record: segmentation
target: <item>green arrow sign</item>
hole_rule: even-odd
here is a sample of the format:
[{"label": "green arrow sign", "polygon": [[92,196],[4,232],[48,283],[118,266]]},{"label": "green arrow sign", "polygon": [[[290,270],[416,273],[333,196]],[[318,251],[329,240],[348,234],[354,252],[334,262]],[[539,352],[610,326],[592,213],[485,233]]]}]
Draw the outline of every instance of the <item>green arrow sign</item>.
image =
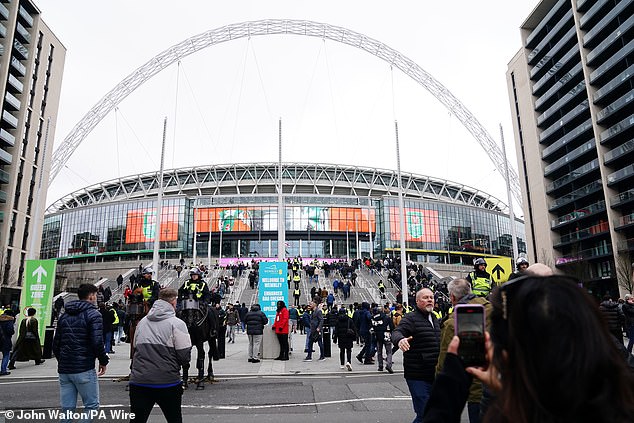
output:
[{"label": "green arrow sign", "polygon": [[44,338],[45,327],[51,323],[52,311],[52,299],[54,291],[55,281],[56,260],[27,260],[26,263],[24,282],[21,297],[21,304],[22,312],[20,316],[20,320],[26,316],[26,309],[31,308],[36,309],[36,317],[39,323],[38,327],[40,336],[40,341],[43,342]]}]

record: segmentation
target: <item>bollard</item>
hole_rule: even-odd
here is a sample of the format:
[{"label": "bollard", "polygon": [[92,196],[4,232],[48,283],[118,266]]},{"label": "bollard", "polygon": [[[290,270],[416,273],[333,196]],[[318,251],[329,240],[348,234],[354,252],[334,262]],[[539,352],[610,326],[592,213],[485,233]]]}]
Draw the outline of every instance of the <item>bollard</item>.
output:
[{"label": "bollard", "polygon": [[42,358],[45,359],[51,359],[53,356],[53,350],[52,352],[54,334],[55,330],[54,326],[46,326],[45,330],[44,339]]},{"label": "bollard", "polygon": [[326,327],[324,327],[323,335],[324,355],[326,357],[331,357],[331,345],[330,328]]}]

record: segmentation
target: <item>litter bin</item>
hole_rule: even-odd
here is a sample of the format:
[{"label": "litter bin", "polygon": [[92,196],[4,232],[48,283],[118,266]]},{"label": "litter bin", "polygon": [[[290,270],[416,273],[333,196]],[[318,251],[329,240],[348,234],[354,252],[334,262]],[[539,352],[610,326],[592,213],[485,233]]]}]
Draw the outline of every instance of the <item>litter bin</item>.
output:
[{"label": "litter bin", "polygon": [[325,357],[331,357],[331,345],[330,328],[324,328],[323,334],[324,354]]},{"label": "litter bin", "polygon": [[46,326],[45,330],[43,350],[42,359],[51,359],[53,356],[53,350],[52,352],[55,327],[53,326]]}]

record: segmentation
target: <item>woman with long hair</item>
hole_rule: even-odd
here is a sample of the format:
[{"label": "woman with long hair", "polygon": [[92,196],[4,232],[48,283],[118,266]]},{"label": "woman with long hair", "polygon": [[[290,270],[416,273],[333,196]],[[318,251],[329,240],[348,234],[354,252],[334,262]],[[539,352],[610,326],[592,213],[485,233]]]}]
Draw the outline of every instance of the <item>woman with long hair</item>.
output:
[{"label": "woman with long hair", "polygon": [[522,423],[535,422],[600,422],[622,423],[634,421],[634,376],[619,353],[604,320],[590,296],[580,287],[578,280],[564,276],[539,277],[528,274],[503,285],[492,294],[491,332],[487,339],[488,368],[464,368],[457,354],[460,338],[454,337],[448,349],[444,370],[438,376],[425,413],[424,422],[458,422],[466,400],[472,375],[483,381],[495,395],[483,421]]}]

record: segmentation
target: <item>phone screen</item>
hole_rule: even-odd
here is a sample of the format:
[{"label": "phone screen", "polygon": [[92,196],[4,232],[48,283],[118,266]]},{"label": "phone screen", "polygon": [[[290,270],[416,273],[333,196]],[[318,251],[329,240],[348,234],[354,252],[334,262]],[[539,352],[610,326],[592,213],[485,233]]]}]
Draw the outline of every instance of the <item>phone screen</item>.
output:
[{"label": "phone screen", "polygon": [[466,367],[473,366],[486,366],[485,337],[485,308],[481,305],[460,304],[456,306],[454,310],[455,316],[455,333],[460,339],[458,354]]}]

